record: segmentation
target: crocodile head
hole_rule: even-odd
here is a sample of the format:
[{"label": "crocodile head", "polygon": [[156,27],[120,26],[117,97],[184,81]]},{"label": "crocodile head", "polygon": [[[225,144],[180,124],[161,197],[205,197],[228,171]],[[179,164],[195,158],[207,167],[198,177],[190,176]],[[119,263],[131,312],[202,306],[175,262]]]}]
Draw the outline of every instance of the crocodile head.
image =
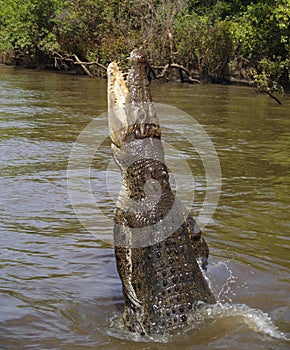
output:
[{"label": "crocodile head", "polygon": [[134,49],[131,53],[129,59],[131,62],[131,68],[126,76],[122,72],[116,62],[112,62],[108,67],[108,113],[109,127],[112,141],[115,146],[120,147],[133,140],[149,137],[160,138],[160,129],[154,106],[152,100],[149,87],[148,70],[143,52],[139,49]]}]

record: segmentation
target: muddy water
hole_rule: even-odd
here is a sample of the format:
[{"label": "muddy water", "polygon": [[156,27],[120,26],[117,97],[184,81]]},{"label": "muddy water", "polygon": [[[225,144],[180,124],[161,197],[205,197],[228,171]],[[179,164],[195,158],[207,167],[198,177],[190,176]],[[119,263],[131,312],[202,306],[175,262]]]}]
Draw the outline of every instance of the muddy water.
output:
[{"label": "muddy water", "polygon": [[[152,86],[155,101],[176,106],[192,116],[211,138],[219,157],[222,177],[222,186],[219,204],[204,233],[212,252],[207,276],[219,303],[214,308],[203,310],[192,319],[192,326],[184,333],[171,337],[139,338],[125,332],[120,321],[122,306],[122,290],[116,270],[113,249],[111,245],[113,201],[107,190],[108,176],[112,192],[117,192],[120,179],[114,168],[104,126],[106,122],[106,82],[80,77],[2,67],[0,69],[0,174],[1,178],[0,235],[1,252],[0,317],[0,349],[175,349],[179,347],[185,349],[287,349],[290,330],[289,287],[289,138],[290,95],[282,96],[282,106],[276,105],[274,101],[245,87],[229,86],[206,86],[167,84]],[[81,205],[86,209],[87,220],[92,222],[89,233],[80,222],[69,197],[67,185],[67,168],[73,144],[78,136],[92,121],[97,140],[103,140],[92,163],[91,174],[93,192],[100,211],[93,210],[83,197]],[[183,158],[187,159],[195,176],[195,185],[193,214],[198,215],[206,193],[202,163],[188,144],[181,139],[183,124],[177,134],[171,133],[169,142],[178,145]],[[192,191],[188,190],[188,197],[192,196]]]}]

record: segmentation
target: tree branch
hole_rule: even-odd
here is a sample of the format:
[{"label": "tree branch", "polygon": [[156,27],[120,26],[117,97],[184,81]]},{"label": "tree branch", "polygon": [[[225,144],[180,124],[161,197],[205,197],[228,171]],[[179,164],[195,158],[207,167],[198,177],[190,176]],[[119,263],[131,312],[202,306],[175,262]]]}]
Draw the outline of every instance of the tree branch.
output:
[{"label": "tree branch", "polygon": [[62,64],[65,69],[69,69],[69,67],[66,63],[70,63],[73,65],[80,65],[84,71],[88,76],[92,78],[94,77],[87,67],[87,66],[96,65],[105,70],[107,69],[105,66],[98,62],[98,60],[90,62],[84,62],[80,60],[76,54],[74,54],[70,57],[65,57],[63,56],[59,53],[55,51],[52,51],[51,54],[54,59],[55,64],[54,64],[57,69],[61,70],[61,66],[60,66],[59,62]]},{"label": "tree branch", "polygon": [[164,66],[154,66],[151,68],[158,69],[162,69],[162,71],[158,76],[157,74],[156,78],[164,78],[168,70],[168,69],[172,68],[177,69],[184,72],[187,76],[189,82],[193,83],[197,83],[200,84],[200,82],[198,79],[194,79],[187,68],[182,65],[175,63],[169,63]]}]

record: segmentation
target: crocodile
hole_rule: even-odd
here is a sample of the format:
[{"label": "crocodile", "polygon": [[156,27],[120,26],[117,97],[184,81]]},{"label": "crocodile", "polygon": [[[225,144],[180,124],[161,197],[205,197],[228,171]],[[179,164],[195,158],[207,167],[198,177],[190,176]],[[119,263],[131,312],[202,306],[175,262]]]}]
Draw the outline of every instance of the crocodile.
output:
[{"label": "crocodile", "polygon": [[215,298],[202,271],[207,269],[209,249],[194,218],[185,211],[181,203],[172,191],[169,179],[169,171],[164,160],[164,152],[161,141],[161,130],[156,111],[151,97],[148,66],[143,51],[135,48],[129,55],[131,66],[126,76],[115,61],[108,65],[108,119],[113,157],[121,170],[122,178],[121,188],[116,204],[114,219],[114,240],[117,269],[121,280],[124,298],[124,308],[123,317],[125,329],[142,335],[155,334],[170,334],[187,326],[189,322],[189,316],[201,305],[215,303]]}]

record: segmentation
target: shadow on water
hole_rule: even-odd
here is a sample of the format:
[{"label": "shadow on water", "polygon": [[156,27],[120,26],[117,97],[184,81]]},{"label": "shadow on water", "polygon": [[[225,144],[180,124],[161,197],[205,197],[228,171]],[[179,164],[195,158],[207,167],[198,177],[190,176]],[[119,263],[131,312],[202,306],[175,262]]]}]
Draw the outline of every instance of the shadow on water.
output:
[{"label": "shadow on water", "polygon": [[[114,252],[110,242],[112,238],[112,219],[115,197],[120,179],[111,163],[108,144],[104,144],[100,153],[96,154],[91,171],[91,184],[95,197],[108,221],[103,220],[91,208],[87,208],[87,218],[93,222],[94,234],[89,234],[78,220],[70,202],[67,189],[67,166],[73,142],[86,125],[106,111],[106,82],[78,77],[0,67],[0,160],[1,164],[0,235],[1,252],[0,261],[0,349],[7,349],[130,349],[229,349],[234,347],[240,350],[257,349],[289,349],[290,321],[289,298],[289,167],[288,163],[290,95],[282,97],[283,106],[278,107],[265,96],[255,94],[251,89],[231,86],[202,86],[167,84],[153,86],[153,98],[160,103],[173,104],[193,116],[206,130],[217,150],[222,168],[222,190],[219,204],[210,224],[203,231],[211,249],[210,264],[206,275],[218,300],[218,305],[201,309],[192,315],[191,326],[178,335],[165,337],[159,336],[141,338],[124,330],[121,322],[123,298],[120,281],[115,266]],[[175,147],[180,147],[180,153],[192,169],[195,179],[193,215],[197,215],[205,195],[204,169],[197,155],[180,137],[181,129],[179,135],[169,134]],[[192,186],[184,177],[184,188]],[[109,176],[109,193],[105,190],[108,182],[105,176]]]}]

